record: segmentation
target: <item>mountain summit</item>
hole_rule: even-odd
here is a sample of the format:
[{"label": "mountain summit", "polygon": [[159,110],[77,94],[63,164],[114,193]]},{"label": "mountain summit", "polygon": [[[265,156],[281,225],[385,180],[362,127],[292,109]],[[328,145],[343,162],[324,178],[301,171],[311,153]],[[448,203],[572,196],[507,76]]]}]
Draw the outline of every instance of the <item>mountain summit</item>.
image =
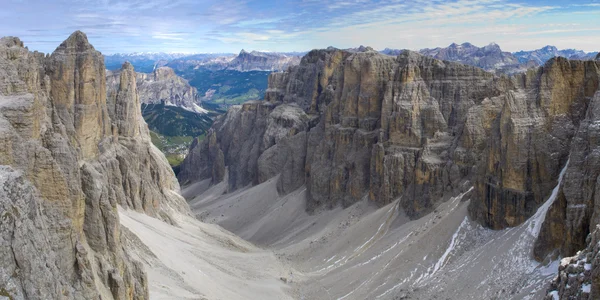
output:
[{"label": "mountain summit", "polygon": [[124,239],[117,207],[127,208],[170,223],[175,223],[173,213],[189,215],[189,209],[183,198],[178,195],[179,186],[164,156],[151,144],[147,127],[141,116],[134,69],[130,64],[123,64],[115,97],[106,97],[105,69],[103,56],[90,45],[84,32],[76,31],[49,56],[36,52],[29,52],[17,38],[0,38],[0,285],[0,295],[13,299],[148,299],[148,282],[146,272],[124,249]]}]

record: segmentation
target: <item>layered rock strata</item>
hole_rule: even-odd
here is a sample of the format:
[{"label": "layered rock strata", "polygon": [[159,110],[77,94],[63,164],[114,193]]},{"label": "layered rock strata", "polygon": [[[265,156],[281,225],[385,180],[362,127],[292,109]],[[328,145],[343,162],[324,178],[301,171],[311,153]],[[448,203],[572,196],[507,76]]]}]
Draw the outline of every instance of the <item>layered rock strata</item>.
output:
[{"label": "layered rock strata", "polygon": [[[155,69],[152,73],[136,73],[135,79],[141,103],[148,104],[157,104],[164,103],[167,105],[180,107],[193,112],[200,113],[205,113],[206,111],[200,107],[200,100],[196,88],[189,85],[188,81],[176,75],[172,68],[166,67],[160,67]],[[118,91],[120,83],[120,71],[107,71],[107,96],[114,97]]]},{"label": "layered rock strata", "polygon": [[[433,210],[439,201],[474,186],[470,211],[472,217],[488,227],[498,229],[521,224],[547,199],[570,155],[571,161],[560,195],[549,213],[536,248],[536,257],[542,259],[556,248],[555,254],[570,255],[585,246],[585,238],[592,224],[597,224],[595,206],[597,171],[594,156],[598,149],[594,126],[599,119],[595,112],[600,74],[600,64],[595,61],[572,61],[556,57],[543,66],[512,77],[494,75],[478,68],[430,58],[406,50],[395,58],[370,51],[352,53],[335,49],[311,51],[298,66],[284,72],[271,74],[265,100],[232,107],[227,114],[216,122],[206,140],[192,145],[189,156],[183,164],[180,180],[187,182],[209,178],[215,183],[226,177],[230,190],[257,183],[279,174],[280,192],[285,194],[295,187],[306,185],[308,210],[350,205],[366,197],[381,206],[397,199],[409,217],[417,218]],[[269,120],[277,119],[277,109],[286,110],[291,107],[299,113],[286,114],[290,118],[274,122],[283,139],[271,139],[268,129]],[[570,238],[563,241],[558,238],[568,230]],[[581,180],[574,177],[579,171],[586,175]]]},{"label": "layered rock strata", "polygon": [[86,35],[77,30],[50,55],[29,51],[18,38],[1,38],[0,44],[0,295],[16,299],[148,299],[147,279],[142,266],[132,260],[123,248],[117,204],[173,223],[172,212],[190,213],[186,203],[178,194],[179,186],[164,156],[151,144],[147,127],[141,116],[134,71],[132,65],[124,64],[117,92],[107,99],[105,69],[102,55],[89,44]]}]

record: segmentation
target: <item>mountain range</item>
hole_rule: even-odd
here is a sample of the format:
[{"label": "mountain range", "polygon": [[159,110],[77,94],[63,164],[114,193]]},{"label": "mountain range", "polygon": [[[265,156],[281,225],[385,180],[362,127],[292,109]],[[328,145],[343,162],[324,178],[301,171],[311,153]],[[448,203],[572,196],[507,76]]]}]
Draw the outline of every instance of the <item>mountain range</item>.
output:
[{"label": "mountain range", "polygon": [[[136,72],[137,95],[141,104],[142,116],[148,125],[153,142],[166,156],[172,166],[176,167],[187,154],[188,147],[193,138],[201,137],[211,126],[214,118],[223,112],[213,107],[209,109],[204,108],[196,88],[191,86],[188,81],[175,74],[174,70],[168,67],[157,67],[150,73]],[[108,97],[113,97],[118,94],[121,83],[121,71],[110,71],[106,70],[106,93]]]},{"label": "mountain range", "polygon": [[521,63],[525,63],[531,61],[533,61],[539,65],[543,65],[545,62],[554,57],[564,57],[569,59],[582,60],[587,60],[594,59],[598,52],[587,53],[583,51],[574,49],[570,49],[560,50],[553,46],[545,46],[543,48],[531,51],[521,51],[513,53],[514,56],[518,58]]},{"label": "mountain range", "polygon": [[[130,54],[117,54],[105,56],[107,68],[118,68],[124,61],[129,61],[141,71],[145,70],[150,66],[168,66],[179,72],[183,72],[191,68],[194,69],[203,68],[210,70],[265,71],[285,71],[287,67],[299,64],[301,58],[307,52],[297,52],[285,53],[250,51],[241,50],[239,54],[215,54],[211,53],[199,54],[134,53]],[[510,73],[521,72],[531,67],[540,66],[550,59],[557,56],[578,60],[585,60],[594,59],[598,52],[587,53],[581,50],[571,49],[559,50],[553,46],[546,46],[537,50],[512,52],[502,51],[499,45],[492,43],[483,47],[478,47],[470,43],[458,44],[454,43],[444,48],[422,49],[417,52],[438,59],[458,62],[483,68],[488,71],[497,70],[504,73]],[[396,57],[404,50],[387,48],[378,52]],[[351,52],[362,52],[373,49],[364,45],[356,48],[344,49]]]},{"label": "mountain range", "polygon": [[[597,298],[600,279],[593,270],[600,266],[598,206],[600,135],[600,62],[553,57],[541,67],[511,76],[495,74],[470,65],[440,60],[413,51],[403,51],[397,56],[384,55],[366,47],[356,52],[332,48],[310,51],[298,66],[270,75],[265,100],[231,106],[226,114],[217,119],[203,141],[194,141],[177,177],[183,185],[204,186],[207,192],[186,197],[203,219],[213,221],[249,240],[282,253],[292,264],[303,265],[309,277],[295,286],[308,299],[336,298],[480,299],[567,298]],[[494,45],[482,48],[455,45],[448,49],[427,50],[428,55],[454,59],[484,57],[492,52],[498,61],[512,63],[517,61]]]},{"label": "mountain range", "polygon": [[[162,99],[144,105],[174,108],[196,116],[207,116],[165,103],[194,92],[168,69],[154,68],[155,73],[138,75],[133,64],[125,62],[118,71],[107,72],[103,55],[92,46],[83,32],[75,31],[50,54],[29,51],[18,37],[0,38],[0,299],[254,299],[277,300],[306,299],[599,299],[600,290],[600,61],[553,57],[540,66],[511,76],[406,50],[392,56],[364,47],[349,51],[332,48],[311,50],[297,65],[269,75],[263,99],[230,106],[207,130],[204,138],[194,138],[177,178],[164,155],[152,144],[153,137],[141,112],[143,94]],[[456,48],[443,55],[456,58],[470,51]],[[162,92],[155,85],[161,82],[182,87]],[[472,53],[498,52],[494,47]],[[247,74],[259,71],[220,70]]]},{"label": "mountain range", "polygon": [[[524,71],[530,68],[540,66],[544,64],[553,57],[563,57],[576,60],[592,60],[599,52],[586,53],[580,50],[568,49],[559,51],[555,46],[548,46],[532,51],[521,51],[512,53],[502,51],[499,45],[492,43],[483,47],[478,47],[468,43],[464,43],[460,45],[454,43],[445,48],[424,49],[419,51],[421,54],[438,59],[458,62],[482,68],[488,71],[494,71],[511,74]],[[385,54],[392,53],[398,53],[388,49]]]},{"label": "mountain range", "polygon": [[[208,111],[201,107],[201,101],[196,88],[189,85],[188,81],[175,74],[175,72],[170,67],[159,67],[150,73],[146,73],[136,72],[136,81],[141,103],[146,104],[158,104],[163,103],[168,106],[176,106],[194,112],[202,114]],[[117,93],[119,85],[120,71],[107,71],[107,95]]]},{"label": "mountain range", "polygon": [[294,65],[299,63],[301,56],[306,53],[300,52],[285,53],[253,51],[249,52],[242,49],[239,54],[219,53],[182,54],[175,53],[171,54],[165,53],[143,53],[121,54],[105,55],[105,61],[106,65],[109,70],[121,68],[119,66],[127,60],[131,63],[141,72],[150,72],[157,67],[167,66],[177,71],[185,71],[189,69],[194,69],[203,68],[209,70],[266,71],[277,71],[284,70],[289,66]]}]

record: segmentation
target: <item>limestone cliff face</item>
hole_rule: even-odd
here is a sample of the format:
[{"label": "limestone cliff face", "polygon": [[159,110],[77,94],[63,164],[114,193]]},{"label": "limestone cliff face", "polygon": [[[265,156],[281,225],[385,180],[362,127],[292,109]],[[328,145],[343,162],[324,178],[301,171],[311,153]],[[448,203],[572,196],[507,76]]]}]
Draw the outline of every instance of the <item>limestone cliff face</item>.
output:
[{"label": "limestone cliff face", "polygon": [[[167,105],[177,106],[193,112],[202,113],[206,111],[200,107],[200,100],[196,88],[189,85],[188,81],[176,75],[172,68],[166,67],[160,67],[155,69],[152,73],[136,73],[135,79],[140,100],[141,103],[150,104],[159,104],[163,102]],[[115,96],[120,84],[120,71],[107,71],[107,93],[109,98]]]},{"label": "limestone cliff face", "polygon": [[[432,209],[435,201],[468,186],[461,186],[459,181],[468,179],[476,155],[471,155],[458,147],[458,142],[469,108],[483,101],[485,95],[498,96],[504,87],[511,84],[509,80],[498,78],[477,68],[439,61],[406,51],[396,58],[370,51],[353,53],[333,49],[313,51],[303,58],[302,64],[288,72],[271,74],[265,106],[298,105],[306,114],[305,130],[296,133],[299,145],[305,144],[305,150],[293,157],[304,167],[304,178],[308,191],[308,205],[311,210],[322,206],[333,207],[340,204],[346,206],[366,197],[382,205],[402,196],[402,205],[411,216],[416,217]],[[194,164],[192,155],[181,168],[191,170],[214,165],[210,158]],[[230,174],[237,172],[237,167],[225,159]],[[219,146],[225,154],[230,147],[219,145],[218,139],[213,148]],[[226,123],[237,119],[227,117],[219,121]],[[238,188],[232,182],[229,177],[230,188]],[[276,150],[267,150],[264,155],[269,155]],[[257,161],[267,161],[266,156]],[[249,147],[240,147],[245,151]]]},{"label": "limestone cliff face", "polygon": [[308,127],[308,117],[301,108],[296,105],[276,105],[267,102],[251,101],[243,104],[231,107],[226,114],[218,119],[208,133],[203,142],[194,141],[179,174],[180,181],[184,183],[209,178],[215,183],[222,181],[226,173],[230,191],[249,185],[261,183],[280,173],[279,188],[281,192],[290,192],[304,183],[304,160],[306,149],[306,131]]},{"label": "limestone cliff face", "polygon": [[[543,258],[549,254],[571,255],[585,247],[588,234],[594,231],[600,222],[600,91],[593,91],[594,86],[598,88],[598,68],[587,73],[594,78],[589,81],[595,85],[581,92],[592,96],[586,97],[587,107],[583,109],[579,120],[575,126],[575,131],[569,147],[569,165],[565,175],[564,181],[559,191],[558,199],[550,209],[549,214],[536,245],[534,254],[539,258]],[[555,249],[559,250],[555,253],[550,252]]]},{"label": "limestone cliff face", "polygon": [[101,54],[92,47],[83,33],[75,32],[49,56],[27,50],[18,38],[1,38],[0,44],[0,292],[14,299],[147,299],[148,295],[147,280],[141,265],[131,260],[121,245],[121,235],[117,204],[168,221],[173,221],[170,215],[173,211],[188,213],[189,209],[177,193],[179,186],[164,156],[151,144],[146,126],[140,114],[135,75],[131,65],[124,64],[117,94],[107,100],[104,62]]},{"label": "limestone cliff face", "polygon": [[[563,256],[585,247],[585,237],[599,221],[597,207],[598,166],[595,157],[599,144],[596,138],[598,115],[596,111],[600,73],[598,61],[572,61],[555,57],[542,67],[511,77],[499,77],[475,67],[438,60],[407,51],[393,57],[367,51],[354,53],[333,49],[311,51],[300,64],[286,72],[271,74],[265,100],[233,108],[211,129],[215,137],[192,146],[190,155],[183,165],[182,179],[190,181],[211,177],[218,182],[223,176],[213,177],[213,173],[224,174],[228,169],[230,190],[257,183],[279,174],[281,178],[293,178],[287,188],[280,188],[280,192],[287,193],[290,188],[306,184],[309,211],[321,207],[347,206],[366,197],[381,205],[398,199],[409,216],[418,217],[432,210],[440,200],[473,187],[470,215],[482,224],[495,229],[522,224],[547,199],[569,157],[571,161],[559,197],[550,211],[536,246],[536,257],[542,259],[556,248]],[[299,107],[306,116],[296,114],[294,126],[284,126],[285,138],[268,144],[266,125],[276,110],[282,107]],[[282,158],[276,154],[280,148],[285,150]],[[203,170],[193,176],[194,170]]]},{"label": "limestone cliff face", "polygon": [[290,66],[296,65],[300,62],[300,57],[276,53],[263,52],[251,51],[253,52],[248,52],[242,49],[236,57],[228,63],[227,69],[242,71],[253,71],[257,70],[262,71],[268,71],[285,70]]}]

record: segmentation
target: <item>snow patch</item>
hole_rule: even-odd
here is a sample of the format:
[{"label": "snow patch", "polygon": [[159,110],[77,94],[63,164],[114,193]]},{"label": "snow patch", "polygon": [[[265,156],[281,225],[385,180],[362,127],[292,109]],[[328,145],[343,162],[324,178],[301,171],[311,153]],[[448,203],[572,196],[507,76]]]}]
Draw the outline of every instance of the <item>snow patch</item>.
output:
[{"label": "snow patch", "polygon": [[434,266],[433,272],[428,276],[430,276],[436,273],[445,263],[448,256],[454,249],[456,245],[459,232],[467,225],[468,219],[466,216],[456,231],[453,235],[449,246],[448,247],[445,252],[436,263]]},{"label": "snow patch", "polygon": [[557,196],[563,179],[569,164],[569,159],[561,171],[559,176],[558,181],[549,198],[526,223],[527,223],[527,227],[530,234],[535,237],[538,237],[542,225],[545,219],[547,212],[550,207],[555,201]]},{"label": "snow patch", "polygon": [[581,288],[581,289],[583,293],[588,293],[588,295],[591,291],[591,284],[583,284]]},{"label": "snow patch", "polygon": [[203,108],[195,103],[192,104],[192,105],[195,112],[198,113],[203,114],[207,114],[209,111]]}]

